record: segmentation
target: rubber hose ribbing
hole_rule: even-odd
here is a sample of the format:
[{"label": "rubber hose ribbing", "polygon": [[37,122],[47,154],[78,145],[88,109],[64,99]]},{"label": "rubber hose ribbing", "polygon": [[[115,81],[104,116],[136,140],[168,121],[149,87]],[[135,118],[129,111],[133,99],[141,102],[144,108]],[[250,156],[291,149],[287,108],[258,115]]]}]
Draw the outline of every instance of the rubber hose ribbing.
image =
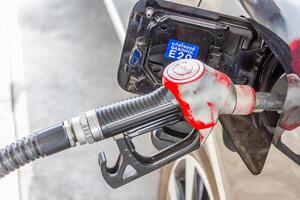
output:
[{"label": "rubber hose ribbing", "polygon": [[69,148],[71,147],[70,141],[65,131],[63,123],[58,123],[38,131],[14,143],[0,150],[0,178],[4,177],[4,176],[26,164],[39,158],[51,155]]},{"label": "rubber hose ribbing", "polygon": [[37,134],[33,134],[26,137],[22,139],[0,150],[0,178],[1,178],[17,169],[26,164],[39,158],[44,156],[38,146],[37,138]]},{"label": "rubber hose ribbing", "polygon": [[[179,113],[179,107],[174,103],[175,98],[166,88],[162,87],[153,92],[145,95],[122,101],[102,107],[100,107],[97,111],[98,118],[105,138],[111,137],[113,135],[122,130],[128,129],[132,128],[131,123],[136,126],[140,123],[144,123],[145,121],[160,117],[165,116],[171,113]],[[136,121],[131,119],[136,118]],[[127,119],[130,118],[131,120]]]}]

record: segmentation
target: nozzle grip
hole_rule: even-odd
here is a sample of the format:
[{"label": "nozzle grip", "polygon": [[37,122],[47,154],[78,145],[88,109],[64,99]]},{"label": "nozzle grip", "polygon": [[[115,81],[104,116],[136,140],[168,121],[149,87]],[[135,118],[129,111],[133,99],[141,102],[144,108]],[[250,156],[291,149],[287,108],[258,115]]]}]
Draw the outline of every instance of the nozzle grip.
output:
[{"label": "nozzle grip", "polygon": [[99,123],[103,134],[103,138],[107,138],[112,137],[116,135],[144,125],[153,121],[157,119],[177,113],[179,119],[181,116],[180,110],[174,97],[166,88],[162,87],[153,92],[148,94],[112,104],[107,106],[103,106],[96,110]]}]

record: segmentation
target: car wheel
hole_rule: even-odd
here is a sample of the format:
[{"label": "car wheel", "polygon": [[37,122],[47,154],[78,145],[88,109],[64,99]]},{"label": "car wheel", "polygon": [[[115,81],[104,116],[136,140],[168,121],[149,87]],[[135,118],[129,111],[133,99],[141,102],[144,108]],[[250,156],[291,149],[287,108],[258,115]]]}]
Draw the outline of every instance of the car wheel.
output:
[{"label": "car wheel", "polygon": [[162,169],[161,183],[160,188],[160,199],[163,200],[167,199],[170,200],[206,200],[213,199],[213,192],[209,178],[206,173],[201,164],[193,155],[188,155],[179,159],[173,163],[166,167]]}]

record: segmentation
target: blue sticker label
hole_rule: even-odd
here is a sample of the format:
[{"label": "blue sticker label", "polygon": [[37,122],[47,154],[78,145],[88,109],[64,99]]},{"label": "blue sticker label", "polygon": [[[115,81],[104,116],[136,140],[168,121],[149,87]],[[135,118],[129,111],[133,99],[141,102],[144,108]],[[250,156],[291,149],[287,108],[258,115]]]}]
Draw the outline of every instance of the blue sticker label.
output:
[{"label": "blue sticker label", "polygon": [[200,47],[196,45],[172,39],[170,39],[168,43],[168,45],[164,55],[165,55],[165,57],[172,60],[189,59],[195,59],[197,58],[199,53]]}]

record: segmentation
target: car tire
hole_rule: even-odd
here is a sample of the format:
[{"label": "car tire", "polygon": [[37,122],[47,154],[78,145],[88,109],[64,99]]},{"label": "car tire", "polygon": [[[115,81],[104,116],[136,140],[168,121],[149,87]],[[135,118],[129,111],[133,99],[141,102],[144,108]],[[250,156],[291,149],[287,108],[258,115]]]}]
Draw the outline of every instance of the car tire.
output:
[{"label": "car tire", "polygon": [[[200,147],[200,149],[190,154],[185,156],[166,166],[161,170],[161,177],[159,191],[159,200],[180,200],[184,199],[189,200],[199,200],[216,199],[220,199],[216,181],[214,175],[212,167],[206,154],[204,149]],[[188,178],[190,181],[186,182]],[[202,164],[205,163],[205,165]]]}]

